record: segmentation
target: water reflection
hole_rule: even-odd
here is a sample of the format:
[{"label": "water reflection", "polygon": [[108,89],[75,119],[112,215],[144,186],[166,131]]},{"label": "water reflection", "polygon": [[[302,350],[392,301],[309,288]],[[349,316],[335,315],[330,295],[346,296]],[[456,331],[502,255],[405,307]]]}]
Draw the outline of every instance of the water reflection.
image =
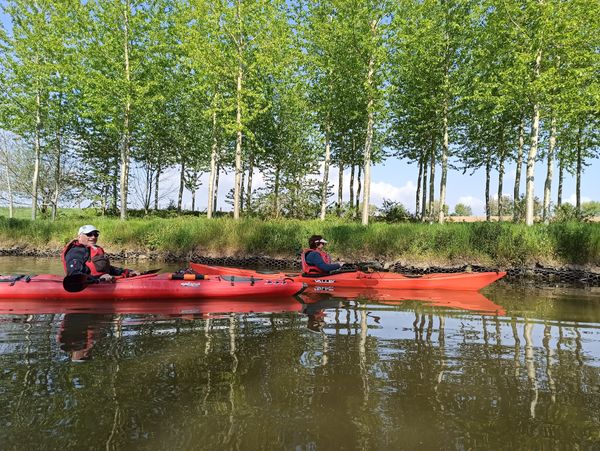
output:
[{"label": "water reflection", "polygon": [[[451,294],[415,293],[376,295],[377,302],[357,292],[346,298],[314,296],[268,304],[218,303],[194,304],[152,303],[142,306],[100,304],[94,312],[47,305],[4,306],[0,324],[0,418],[5,448],[63,447],[120,449],[127,448],[325,449],[574,448],[594,449],[600,442],[600,336],[600,303],[582,302],[580,311],[571,298],[527,296],[514,289],[492,291],[487,297]],[[83,366],[68,362],[75,355],[88,360]]]}]

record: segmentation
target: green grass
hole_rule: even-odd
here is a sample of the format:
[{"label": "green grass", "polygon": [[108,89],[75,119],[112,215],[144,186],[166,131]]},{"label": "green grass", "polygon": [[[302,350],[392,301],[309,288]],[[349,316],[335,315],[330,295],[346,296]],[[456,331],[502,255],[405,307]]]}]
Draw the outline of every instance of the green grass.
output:
[{"label": "green grass", "polygon": [[[98,216],[88,211],[68,210],[61,213],[56,221],[42,219],[34,222],[19,214],[16,220],[0,215],[0,248],[24,247],[29,249],[58,250],[74,237],[81,224],[92,223],[101,230],[100,242],[110,253],[124,250],[169,253],[184,257],[191,253],[219,256],[249,256],[262,255],[274,257],[293,258],[306,244],[307,238],[313,234],[321,234],[331,242],[327,249],[335,256],[348,261],[380,259],[391,261],[402,261],[408,264],[483,264],[503,267],[535,264],[577,264],[600,265],[600,223],[558,223],[549,225],[537,224],[530,228],[520,224],[489,222],[447,224],[443,225],[406,223],[390,224],[373,222],[368,228],[356,223],[330,218],[326,221],[273,220],[269,221],[248,218],[237,221],[224,217],[208,220],[204,217],[184,216],[169,218],[134,218],[122,223],[118,218]],[[7,209],[0,209],[1,215]]]}]

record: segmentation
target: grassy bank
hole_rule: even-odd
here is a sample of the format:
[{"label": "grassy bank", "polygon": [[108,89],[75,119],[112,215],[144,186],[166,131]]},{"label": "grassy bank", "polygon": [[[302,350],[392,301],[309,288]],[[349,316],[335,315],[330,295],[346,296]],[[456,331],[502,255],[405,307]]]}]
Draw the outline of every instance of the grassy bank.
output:
[{"label": "grassy bank", "polygon": [[184,256],[194,253],[209,256],[245,256],[264,255],[273,257],[292,258],[305,246],[307,238],[314,233],[322,234],[331,242],[327,249],[334,255],[346,260],[382,259],[389,261],[402,261],[408,264],[480,264],[506,267],[539,263],[559,265],[567,264],[600,265],[600,223],[559,223],[529,227],[510,223],[460,223],[443,225],[404,223],[394,224],[374,223],[367,227],[358,224],[332,219],[326,222],[289,220],[275,221],[262,221],[255,219],[233,220],[229,218],[208,219],[201,217],[188,217],[132,219],[124,223],[115,218],[104,218],[81,212],[64,217],[56,221],[0,218],[0,248],[8,249],[16,247],[43,250],[57,250],[74,237],[79,226],[91,222],[101,230],[101,244],[110,252],[126,251],[168,253]]}]

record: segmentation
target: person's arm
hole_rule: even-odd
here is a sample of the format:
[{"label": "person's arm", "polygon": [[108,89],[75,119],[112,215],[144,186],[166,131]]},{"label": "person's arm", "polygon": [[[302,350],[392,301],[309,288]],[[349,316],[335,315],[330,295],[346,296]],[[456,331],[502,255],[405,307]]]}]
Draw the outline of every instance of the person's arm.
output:
[{"label": "person's arm", "polygon": [[305,258],[307,263],[314,266],[318,267],[322,271],[328,272],[333,271],[338,269],[343,265],[335,263],[333,264],[328,264],[324,262],[321,256],[318,252],[309,252]]},{"label": "person's arm", "polygon": [[116,267],[111,265],[110,267],[109,274],[113,276],[120,276],[131,277],[140,275],[141,274],[137,271],[132,269]]},{"label": "person's arm", "polygon": [[86,264],[88,257],[88,251],[85,247],[79,246],[74,246],[69,250],[65,256],[66,265],[66,269],[67,275],[80,274],[90,274],[90,271]]}]

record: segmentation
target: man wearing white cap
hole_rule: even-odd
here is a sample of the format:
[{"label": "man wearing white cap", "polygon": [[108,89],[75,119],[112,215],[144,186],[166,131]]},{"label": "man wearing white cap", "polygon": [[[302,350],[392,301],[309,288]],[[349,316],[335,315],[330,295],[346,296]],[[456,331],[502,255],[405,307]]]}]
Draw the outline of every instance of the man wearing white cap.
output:
[{"label": "man wearing white cap", "polygon": [[78,238],[67,244],[62,253],[61,257],[66,275],[81,274],[86,274],[104,281],[113,281],[115,276],[124,276],[126,277],[139,275],[138,271],[111,266],[108,257],[102,248],[96,244],[100,233],[96,227],[92,225],[85,225],[79,228],[78,234]]},{"label": "man wearing white cap", "polygon": [[303,250],[301,255],[302,263],[302,273],[308,275],[325,275],[342,267],[343,262],[337,263],[333,263],[330,255],[323,250],[324,246],[328,242],[320,235],[314,235],[309,238],[309,249]]}]

